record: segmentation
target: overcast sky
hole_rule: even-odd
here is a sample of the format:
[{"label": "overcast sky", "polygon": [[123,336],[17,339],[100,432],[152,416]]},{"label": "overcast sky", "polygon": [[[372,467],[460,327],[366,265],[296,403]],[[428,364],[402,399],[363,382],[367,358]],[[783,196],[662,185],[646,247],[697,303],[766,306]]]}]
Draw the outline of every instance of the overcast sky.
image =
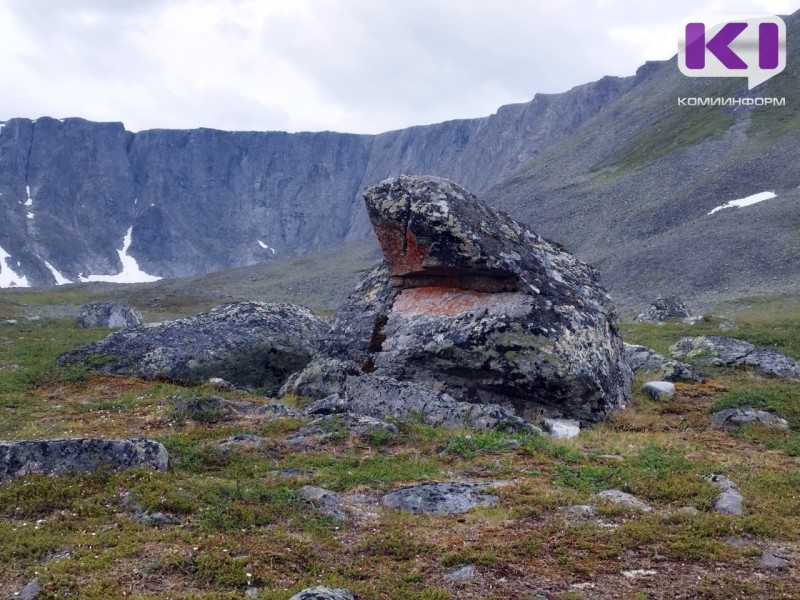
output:
[{"label": "overcast sky", "polygon": [[0,0],[0,121],[14,117],[75,116],[101,121],[123,121],[128,129],[208,127],[239,130],[330,130],[371,133],[452,119],[489,115],[502,105],[530,100],[535,93],[561,92],[604,75],[629,75],[647,59],[666,59],[676,53],[678,36],[687,20],[714,15],[788,14],[800,8],[800,0],[676,0],[653,2],[622,0]]}]

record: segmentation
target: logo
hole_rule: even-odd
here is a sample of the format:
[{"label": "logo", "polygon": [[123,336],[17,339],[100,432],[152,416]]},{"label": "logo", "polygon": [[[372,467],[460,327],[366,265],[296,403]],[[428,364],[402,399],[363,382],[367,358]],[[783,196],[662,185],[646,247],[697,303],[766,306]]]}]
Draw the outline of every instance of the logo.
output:
[{"label": "logo", "polygon": [[786,64],[786,26],[782,19],[776,16],[758,18],[750,18],[726,22],[707,29],[706,24],[699,22],[688,23],[685,28],[685,35],[679,42],[678,62],[681,73],[690,77],[747,77],[750,90],[783,71]]}]

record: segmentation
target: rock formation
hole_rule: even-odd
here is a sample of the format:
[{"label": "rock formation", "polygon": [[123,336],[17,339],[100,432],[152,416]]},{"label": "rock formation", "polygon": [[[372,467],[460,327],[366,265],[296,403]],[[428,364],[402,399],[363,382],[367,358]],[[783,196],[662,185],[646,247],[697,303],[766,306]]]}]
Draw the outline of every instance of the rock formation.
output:
[{"label": "rock formation", "polygon": [[167,322],[154,326],[121,330],[100,341],[86,345],[61,357],[60,364],[84,363],[104,373],[132,375],[147,378],[161,378],[178,383],[198,383],[213,377],[220,377],[237,385],[276,391],[290,374],[306,365],[317,351],[326,325],[308,309],[287,304],[267,304],[255,302],[226,304],[194,317]]},{"label": "rock formation", "polygon": [[126,306],[122,306],[108,302],[98,302],[85,305],[80,308],[78,316],[76,320],[76,327],[81,328],[118,328],[135,327],[143,324],[142,316],[135,310]]},{"label": "rock formation", "polygon": [[702,366],[747,366],[755,368],[765,374],[781,378],[800,380],[800,364],[796,360],[773,349],[769,348],[758,347],[746,341],[722,336],[708,335],[707,336],[685,337],[670,348],[670,355],[676,358],[684,358]]},{"label": "rock formation", "polygon": [[[631,371],[624,362],[616,310],[594,270],[450,181],[433,177],[403,177],[384,181],[364,192],[368,212],[386,260],[367,274],[333,320],[331,333],[323,348],[322,367],[317,363],[293,379],[326,394],[340,392],[342,381],[353,377],[353,363],[363,372],[422,385],[461,401],[506,406],[528,420],[537,416],[568,417],[589,423],[603,419],[627,403]],[[350,361],[338,370],[331,368],[331,359]]]}]

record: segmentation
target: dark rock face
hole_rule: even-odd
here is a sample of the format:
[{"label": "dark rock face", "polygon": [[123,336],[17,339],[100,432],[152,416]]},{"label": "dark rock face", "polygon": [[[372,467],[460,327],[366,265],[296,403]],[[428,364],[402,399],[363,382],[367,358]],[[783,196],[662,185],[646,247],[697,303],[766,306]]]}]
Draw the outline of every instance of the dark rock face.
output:
[{"label": "dark rock face", "polygon": [[418,485],[397,490],[385,495],[382,501],[385,506],[398,509],[413,514],[457,514],[466,512],[477,506],[495,506],[497,502],[497,497],[485,492],[491,485],[483,483],[453,482],[433,483]]},{"label": "dark rock face", "polygon": [[326,330],[326,325],[308,309],[287,304],[269,304],[246,302],[224,305],[194,317],[176,320],[153,326],[117,331],[101,341],[90,344],[59,358],[61,364],[87,362],[103,373],[131,375],[152,379],[160,378],[179,383],[198,383],[213,377],[220,377],[237,385],[276,391],[290,374],[304,367],[319,348],[320,340]]},{"label": "dark rock face", "polygon": [[773,349],[757,347],[746,341],[720,336],[707,335],[709,336],[685,337],[670,348],[670,353],[673,357],[692,359],[695,363],[713,366],[751,366],[766,374],[781,378],[800,380],[800,363],[793,359]]},{"label": "dark rock face", "polygon": [[85,305],[81,307],[76,322],[76,327],[81,328],[119,328],[136,327],[143,324],[143,320],[140,314],[135,310],[129,307],[106,302],[99,302]]},{"label": "dark rock face", "polygon": [[168,454],[163,445],[153,440],[141,439],[102,440],[96,439],[53,439],[10,442],[0,442],[0,482],[31,473],[52,474],[58,475],[94,471],[102,465],[115,469],[130,467],[147,466],[163,471],[168,467]]},{"label": "dark rock face", "polygon": [[667,381],[676,382],[683,382],[702,381],[702,378],[691,365],[668,358],[645,346],[624,343],[624,354],[626,362],[634,374],[645,373],[662,378]]},{"label": "dark rock face", "polygon": [[677,297],[672,296],[666,297],[659,297],[651,304],[647,311],[641,313],[637,316],[636,321],[641,322],[649,322],[656,323],[669,321],[682,320],[690,318],[691,314],[684,301]]},{"label": "dark rock face", "polygon": [[387,261],[368,274],[336,316],[323,355],[355,361],[363,371],[422,384],[461,401],[509,406],[524,418],[543,412],[548,416],[576,418],[584,422],[597,422],[627,404],[631,371],[624,362],[616,310],[594,270],[448,180],[431,177],[402,177],[384,181],[366,191],[367,210]]}]

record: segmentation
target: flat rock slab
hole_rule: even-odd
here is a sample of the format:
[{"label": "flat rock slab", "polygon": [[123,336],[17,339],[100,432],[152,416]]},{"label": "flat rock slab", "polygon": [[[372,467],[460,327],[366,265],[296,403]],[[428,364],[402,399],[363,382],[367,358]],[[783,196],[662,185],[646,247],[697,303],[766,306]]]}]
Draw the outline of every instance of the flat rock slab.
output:
[{"label": "flat rock slab", "polygon": [[790,561],[781,557],[777,556],[765,551],[762,554],[759,559],[760,564],[769,568],[776,569],[783,569],[787,568],[791,565]]},{"label": "flat rock slab", "polygon": [[89,344],[62,356],[59,360],[61,365],[84,364],[102,373],[130,375],[151,379],[158,378],[181,384],[199,383],[216,376],[240,386],[276,391],[292,373],[304,367],[318,351],[322,336],[327,332],[327,326],[308,309],[284,303],[267,304],[256,302],[244,302],[224,305],[193,317],[169,321],[155,326],[126,329],[113,333],[103,340]]},{"label": "flat rock slab", "polygon": [[298,493],[298,497],[310,503],[319,513],[329,517],[336,521],[345,521],[346,515],[342,509],[343,503],[336,493],[326,489],[314,486],[306,485],[301,488]]},{"label": "flat rock slab", "polygon": [[652,399],[658,401],[669,401],[675,396],[675,387],[673,383],[665,381],[651,381],[646,383],[642,386],[642,390]]},{"label": "flat rock slab", "polygon": [[335,589],[323,586],[317,586],[312,588],[308,588],[291,597],[290,600],[355,600],[354,596],[348,590],[340,588]]},{"label": "flat rock slab", "polygon": [[0,483],[29,473],[52,474],[91,473],[103,465],[115,469],[143,466],[149,466],[157,470],[166,471],[168,464],[168,454],[164,446],[156,441],[142,438],[109,440],[69,438],[60,439],[0,442]]},{"label": "flat rock slab", "polygon": [[382,500],[383,505],[392,508],[396,508],[412,514],[458,514],[466,512],[477,506],[495,506],[498,498],[485,492],[491,484],[460,482],[444,482],[442,483],[431,483],[403,488],[386,494]]},{"label": "flat rock slab", "polygon": [[580,434],[580,425],[577,421],[565,419],[545,419],[543,422],[544,429],[548,432],[553,439],[570,439],[576,437]]},{"label": "flat rock slab", "polygon": [[749,424],[756,423],[775,428],[785,430],[789,428],[787,421],[771,413],[749,407],[742,407],[738,408],[731,408],[725,409],[713,414],[711,418],[712,427],[723,428],[730,432],[734,432],[743,426]]},{"label": "flat rock slab", "polygon": [[611,489],[613,490],[605,490],[597,494],[598,498],[603,499],[615,504],[621,504],[645,512],[652,512],[653,508],[649,505],[643,502],[631,494],[623,492],[619,490]]},{"label": "flat rock slab", "polygon": [[729,478],[723,475],[713,475],[709,478],[709,482],[720,490],[720,492],[713,505],[716,512],[729,515],[740,515],[744,513],[743,501],[743,497],[738,488]]}]

